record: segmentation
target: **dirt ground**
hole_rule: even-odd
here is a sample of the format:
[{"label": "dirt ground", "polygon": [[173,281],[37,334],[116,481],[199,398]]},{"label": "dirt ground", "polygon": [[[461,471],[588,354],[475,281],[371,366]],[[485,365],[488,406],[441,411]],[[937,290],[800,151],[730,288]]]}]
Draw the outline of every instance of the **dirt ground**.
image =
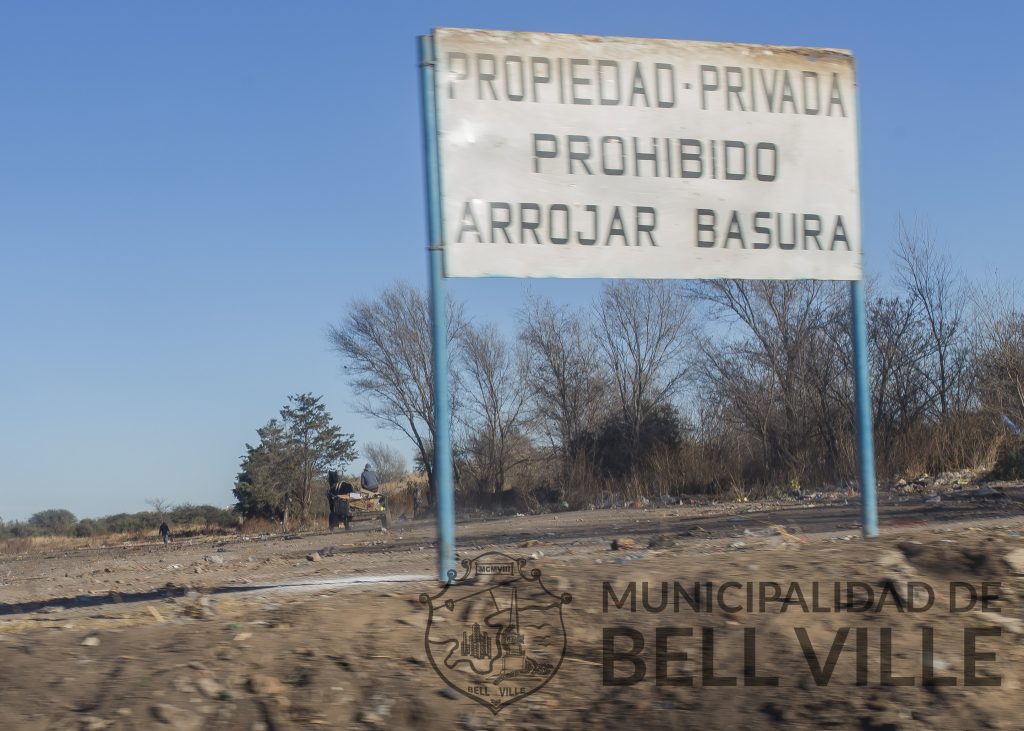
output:
[{"label": "dirt ground", "polygon": [[[305,728],[617,728],[629,723],[651,729],[1024,729],[1024,646],[1024,489],[953,488],[937,496],[886,492],[880,502],[882,538],[862,540],[856,502],[842,498],[768,503],[685,504],[653,509],[599,510],[462,522],[457,529],[460,560],[495,551],[525,560],[526,571],[537,569],[553,596],[563,597],[564,654],[557,641],[548,682],[497,710],[469,674],[428,655],[426,597],[439,595],[431,521],[399,524],[386,534],[359,524],[350,532],[157,543],[6,557],[0,561],[0,729],[214,730],[275,731]],[[449,621],[455,642],[476,618],[435,611],[435,631]],[[676,590],[698,593],[694,585],[711,588],[690,605]],[[827,681],[822,674],[834,650],[834,671]],[[973,591],[978,603],[968,611],[950,611],[965,606]],[[872,597],[870,611],[853,611]]]}]

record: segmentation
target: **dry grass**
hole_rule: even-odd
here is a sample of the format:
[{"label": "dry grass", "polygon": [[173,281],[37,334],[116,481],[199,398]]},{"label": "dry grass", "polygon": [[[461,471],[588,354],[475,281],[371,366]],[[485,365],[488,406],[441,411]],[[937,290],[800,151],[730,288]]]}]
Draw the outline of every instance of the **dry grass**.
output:
[{"label": "dry grass", "polygon": [[[81,537],[69,536],[44,536],[16,537],[0,539],[0,555],[10,556],[57,551],[107,547],[126,544],[151,543],[160,542],[159,530],[153,529]],[[227,535],[235,532],[217,527],[210,527],[204,524],[195,524],[186,526],[178,526],[171,536],[187,536],[191,537]]]},{"label": "dry grass", "polygon": [[0,555],[16,555],[23,554],[96,547],[132,540],[138,540],[137,534],[111,534],[113,535],[82,537],[60,536],[36,536],[4,539],[0,540]]},{"label": "dry grass", "polygon": [[281,523],[262,518],[246,518],[239,529],[240,533],[248,535],[267,533],[279,533],[282,529]]}]

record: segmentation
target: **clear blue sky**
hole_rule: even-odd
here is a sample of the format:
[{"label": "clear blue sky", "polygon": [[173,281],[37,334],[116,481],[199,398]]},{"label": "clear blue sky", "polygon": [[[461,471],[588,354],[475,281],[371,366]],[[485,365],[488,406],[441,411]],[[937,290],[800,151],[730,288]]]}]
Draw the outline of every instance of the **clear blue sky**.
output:
[{"label": "clear blue sky", "polygon": [[[1012,3],[870,2],[525,2],[504,3],[204,2],[6,2],[0,11],[0,517],[19,520],[42,508],[66,506],[81,517],[144,509],[147,497],[226,505],[244,444],[294,391],[322,393],[339,423],[362,442],[390,438],[351,410],[351,396],[323,334],[350,298],[370,295],[397,278],[425,283],[424,224],[415,36],[437,25],[852,48],[857,56],[860,90],[863,215],[867,269],[884,274],[897,215],[920,216],[971,276],[995,267],[1012,279],[1024,264],[1019,219],[1023,162],[1024,75],[1018,49],[1024,12]],[[519,304],[524,284],[516,281],[458,281],[451,288],[474,316],[506,323]],[[565,302],[584,302],[597,290],[594,282],[540,282],[535,289]]]}]

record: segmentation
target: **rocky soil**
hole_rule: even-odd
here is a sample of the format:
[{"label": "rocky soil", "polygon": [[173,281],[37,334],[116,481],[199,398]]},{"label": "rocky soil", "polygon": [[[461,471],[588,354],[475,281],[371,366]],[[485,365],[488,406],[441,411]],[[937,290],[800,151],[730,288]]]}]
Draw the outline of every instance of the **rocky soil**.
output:
[{"label": "rocky soil", "polygon": [[[438,593],[430,521],[401,524],[386,535],[364,527],[347,533],[147,544],[7,557],[0,560],[0,729],[211,730],[276,731],[307,728],[598,728],[637,724],[653,729],[1013,729],[1024,728],[1021,688],[1024,654],[1024,513],[1021,488],[962,485],[954,481],[943,485],[901,485],[881,496],[882,539],[862,540],[856,503],[840,493],[764,503],[705,503],[502,518],[461,523],[458,528],[460,559],[495,550],[526,559],[556,593],[570,593],[573,600],[562,608],[567,650],[550,683],[495,713],[444,683],[429,659],[424,638],[428,613],[419,595]],[[675,604],[677,585],[688,592],[696,584],[713,588],[697,605]],[[637,633],[643,638],[642,665],[628,659],[610,663],[611,652],[628,654]],[[821,683],[830,650],[836,651],[832,676]],[[664,668],[656,660],[661,627]],[[643,666],[643,679],[621,684]],[[852,611],[872,599],[871,611]]]}]

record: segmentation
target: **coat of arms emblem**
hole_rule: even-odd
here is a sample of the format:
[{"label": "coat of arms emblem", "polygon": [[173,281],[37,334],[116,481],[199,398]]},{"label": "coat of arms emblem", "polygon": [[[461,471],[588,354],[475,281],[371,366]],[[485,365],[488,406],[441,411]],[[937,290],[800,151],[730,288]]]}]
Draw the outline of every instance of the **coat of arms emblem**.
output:
[{"label": "coat of arms emblem", "polygon": [[449,571],[447,583],[437,595],[420,594],[420,599],[429,610],[425,640],[427,656],[436,671],[451,688],[497,713],[506,706],[535,692],[545,685],[559,669],[566,649],[567,638],[563,620],[562,607],[572,601],[569,593],[556,594],[545,588],[539,568],[528,568],[529,560],[495,552],[490,552],[461,562],[464,572],[459,579],[456,571]]}]

